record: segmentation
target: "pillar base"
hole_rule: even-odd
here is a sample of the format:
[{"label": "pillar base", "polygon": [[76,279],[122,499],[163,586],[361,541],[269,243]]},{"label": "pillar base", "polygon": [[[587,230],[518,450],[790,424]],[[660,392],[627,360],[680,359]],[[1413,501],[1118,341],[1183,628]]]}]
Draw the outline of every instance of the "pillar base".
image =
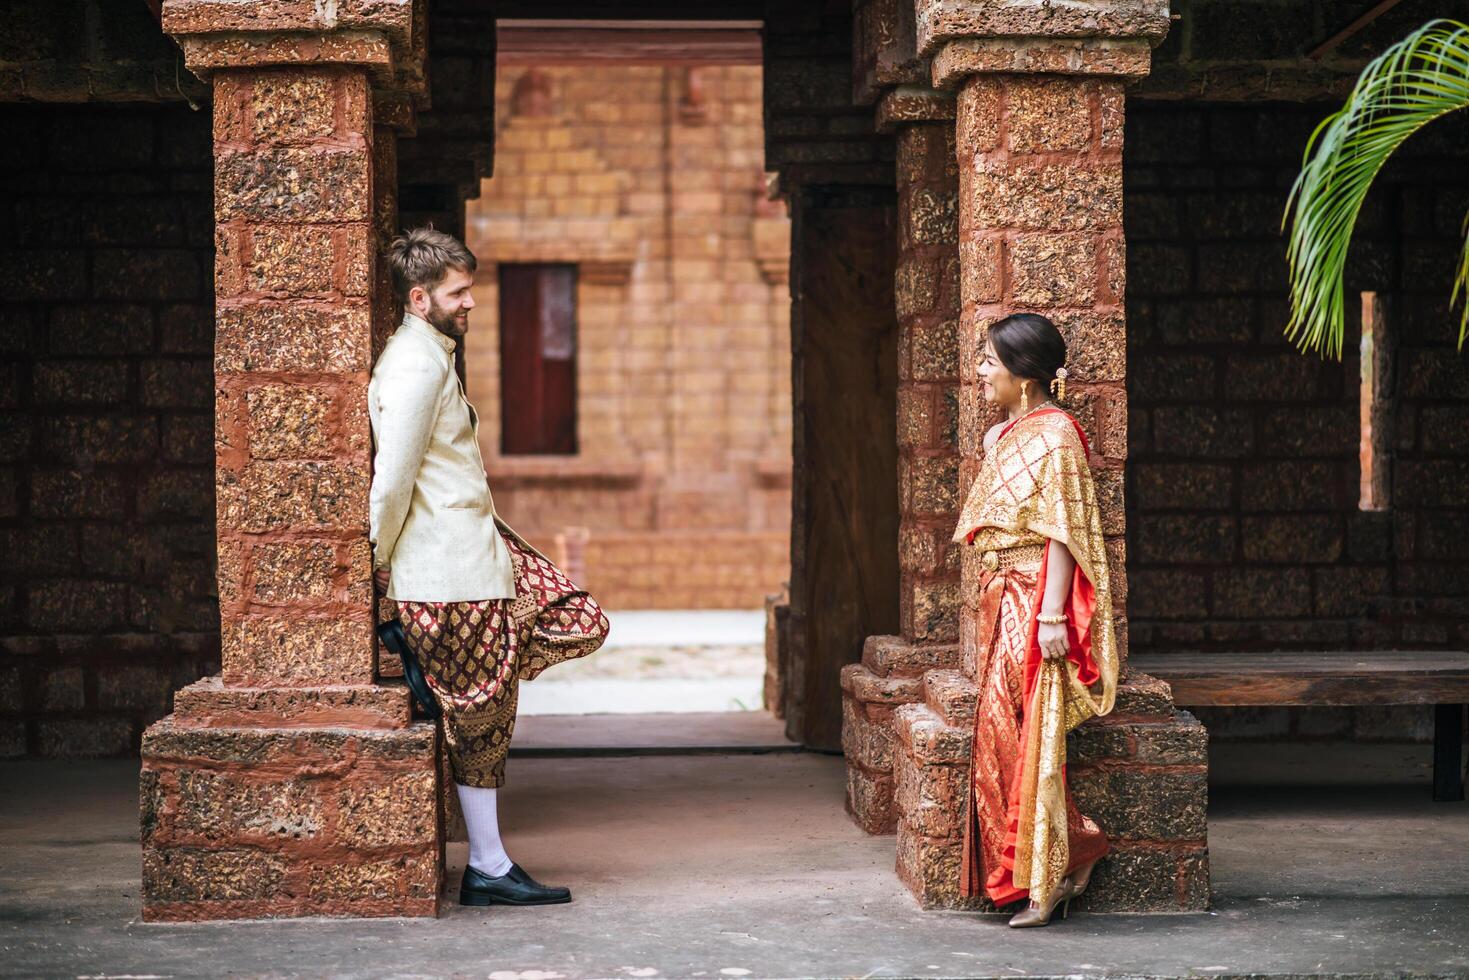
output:
[{"label": "pillar base", "polygon": [[[1209,904],[1208,863],[1205,823],[1207,804],[1207,734],[1189,713],[1175,710],[1167,684],[1136,672],[1119,687],[1115,712],[1082,725],[1068,738],[1068,777],[1078,807],[1101,825],[1111,839],[1112,851],[1098,864],[1081,906],[1093,911],[1160,912],[1204,911]],[[896,708],[894,774],[898,843],[897,872],[923,908],[993,910],[989,901],[959,896],[963,821],[976,689],[959,671],[932,671],[924,677],[924,700]]]},{"label": "pillar base", "polygon": [[860,827],[869,834],[893,834],[897,828],[897,813],[894,802],[894,712],[902,705],[922,701],[924,672],[956,666],[960,652],[955,645],[909,643],[896,636],[871,636],[865,642],[862,662],[842,668],[841,679],[843,714],[842,742],[847,765],[846,810]]},{"label": "pillar base", "polygon": [[[148,727],[142,739],[141,812],[143,855],[143,917],[146,922],[309,916],[436,916],[444,863],[437,803],[436,730],[429,722],[379,729],[311,724],[288,728],[206,724],[197,717],[177,712]],[[381,695],[358,694],[370,701],[382,701]]]}]

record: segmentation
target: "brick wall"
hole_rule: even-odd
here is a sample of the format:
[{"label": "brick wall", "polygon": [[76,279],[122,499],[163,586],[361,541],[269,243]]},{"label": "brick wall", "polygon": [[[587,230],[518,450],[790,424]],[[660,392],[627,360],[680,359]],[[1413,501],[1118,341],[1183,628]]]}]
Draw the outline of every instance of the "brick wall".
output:
[{"label": "brick wall", "polygon": [[[532,540],[549,545],[567,525],[589,528],[583,580],[607,607],[760,607],[788,576],[791,420],[788,268],[790,227],[782,204],[766,200],[758,66],[557,67],[534,70],[506,65],[497,78],[496,171],[467,211],[467,240],[482,262],[466,355],[466,387],[481,416],[481,442],[499,510]],[[570,458],[501,455],[497,262],[569,262],[577,265],[578,454]]]},{"label": "brick wall", "polygon": [[[1126,140],[1130,431],[1127,499],[1132,650],[1422,648],[1469,643],[1469,557],[1458,544],[1469,529],[1469,388],[1464,359],[1453,347],[1458,318],[1447,310],[1462,217],[1469,204],[1468,119],[1443,120],[1408,144],[1367,203],[1349,264],[1346,357],[1341,363],[1298,353],[1281,335],[1288,313],[1281,214],[1308,135],[1331,106],[1139,103],[1129,107]],[[1391,302],[1387,326],[1398,352],[1390,509],[1379,513],[1359,510],[1359,293],[1378,290]],[[1227,712],[1206,719],[1212,732],[1380,736],[1427,733],[1424,711]]]},{"label": "brick wall", "polygon": [[210,116],[183,106],[0,105],[0,539],[0,755],[125,755],[135,751],[141,727],[167,712],[172,690],[218,668],[218,613],[214,573],[212,244]]}]

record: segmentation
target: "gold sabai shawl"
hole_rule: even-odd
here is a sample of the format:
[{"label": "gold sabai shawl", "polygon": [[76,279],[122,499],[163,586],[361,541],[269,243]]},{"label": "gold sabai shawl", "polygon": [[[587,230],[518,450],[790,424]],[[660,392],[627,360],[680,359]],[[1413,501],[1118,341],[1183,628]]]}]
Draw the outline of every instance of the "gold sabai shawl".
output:
[{"label": "gold sabai shawl", "polygon": [[[1026,659],[1026,694],[1017,799],[1010,806],[1015,845],[1014,885],[1042,898],[1052,893],[1066,872],[1069,858],[1065,796],[1066,733],[1089,718],[1112,711],[1119,668],[1105,545],[1085,436],[1070,415],[1058,409],[1041,409],[1009,425],[987,454],[964,506],[954,540],[994,549],[1037,543],[1039,538],[1055,539],[1067,547],[1077,564],[1066,608],[1072,650],[1065,660],[1044,659],[1035,642],[1035,623],[1028,624],[1031,639]],[[1037,585],[1035,612],[1039,612],[1045,581],[1044,564]]]}]

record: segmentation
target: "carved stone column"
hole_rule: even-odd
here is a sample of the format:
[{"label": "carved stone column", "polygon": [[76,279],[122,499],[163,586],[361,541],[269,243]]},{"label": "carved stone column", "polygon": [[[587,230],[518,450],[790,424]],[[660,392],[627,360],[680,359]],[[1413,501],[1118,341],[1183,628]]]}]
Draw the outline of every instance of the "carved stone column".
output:
[{"label": "carved stone column", "polygon": [[177,693],[174,713],[148,729],[142,744],[143,913],[150,920],[316,915],[431,915],[436,912],[442,862],[433,726],[411,721],[405,688],[377,683],[368,517],[371,451],[366,395],[384,283],[375,263],[378,234],[392,226],[392,134],[374,131],[374,89],[413,92],[418,41],[412,4],[246,5],[220,0],[166,0],[162,25],[183,47],[189,68],[213,87],[216,237],[216,474],[222,671]]},{"label": "carved stone column", "polygon": [[[957,92],[956,159],[959,183],[959,255],[962,307],[958,323],[960,492],[968,488],[979,468],[984,431],[997,420],[982,402],[977,370],[987,325],[1016,310],[1045,313],[1059,325],[1070,347],[1067,405],[1088,431],[1109,548],[1120,643],[1126,649],[1123,476],[1127,446],[1122,169],[1124,81],[1147,73],[1151,46],[1161,40],[1169,23],[1166,4],[1150,0],[1100,0],[1060,6],[1041,0],[916,0],[916,50],[931,63],[933,87]],[[1102,824],[1115,848],[1099,868],[1085,901],[1094,909],[1194,910],[1207,904],[1205,732],[1191,716],[1174,710],[1166,684],[1135,674],[1122,685],[1114,714],[1085,725],[1071,738],[1069,776],[1079,806]],[[897,708],[894,780],[898,791],[898,873],[926,906],[957,906],[962,813],[975,699],[976,625],[979,571],[974,554],[963,556],[959,618],[960,670],[930,670],[924,677],[924,701]]]},{"label": "carved stone column", "polygon": [[878,129],[895,137],[898,218],[895,302],[899,327],[897,413],[899,545],[899,634],[867,637],[861,663],[843,668],[843,745],[848,767],[847,810],[868,833],[892,833],[897,827],[894,775],[894,713],[900,705],[922,700],[926,672],[958,666],[959,554],[949,543],[958,511],[958,388],[959,350],[958,171],[954,154],[954,95],[929,88],[927,63],[916,55],[912,5],[904,0],[866,0],[857,5],[854,99],[874,105]]}]

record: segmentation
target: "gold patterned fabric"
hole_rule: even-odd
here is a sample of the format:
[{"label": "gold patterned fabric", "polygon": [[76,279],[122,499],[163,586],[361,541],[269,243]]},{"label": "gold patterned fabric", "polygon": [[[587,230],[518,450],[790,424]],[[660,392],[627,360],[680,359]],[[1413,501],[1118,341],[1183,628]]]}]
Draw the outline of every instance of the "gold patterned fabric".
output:
[{"label": "gold patterned fabric", "polygon": [[1077,812],[1065,784],[1065,735],[1083,720],[1112,710],[1118,670],[1106,552],[1085,437],[1071,416],[1054,408],[1031,413],[1006,428],[988,453],[967,499],[954,538],[979,548],[982,555],[1058,540],[1076,560],[1066,607],[1070,652],[1064,660],[1043,659],[1036,641],[1036,616],[1045,587],[1047,560],[1042,556],[1038,566],[982,567],[977,635],[979,700],[971,768],[962,889],[965,895],[979,895],[980,885],[1000,905],[1030,895],[1049,896],[1069,871],[1106,853],[1106,838],[1094,823]]},{"label": "gold patterned fabric", "polygon": [[444,740],[454,781],[476,787],[498,787],[504,784],[506,760],[515,725],[519,680],[531,680],[552,665],[592,653],[604,643],[609,629],[607,618],[591,595],[579,590],[561,570],[508,529],[501,528],[515,567],[516,598],[463,602],[398,602],[398,616],[409,644],[423,668],[428,685],[442,709]]}]

